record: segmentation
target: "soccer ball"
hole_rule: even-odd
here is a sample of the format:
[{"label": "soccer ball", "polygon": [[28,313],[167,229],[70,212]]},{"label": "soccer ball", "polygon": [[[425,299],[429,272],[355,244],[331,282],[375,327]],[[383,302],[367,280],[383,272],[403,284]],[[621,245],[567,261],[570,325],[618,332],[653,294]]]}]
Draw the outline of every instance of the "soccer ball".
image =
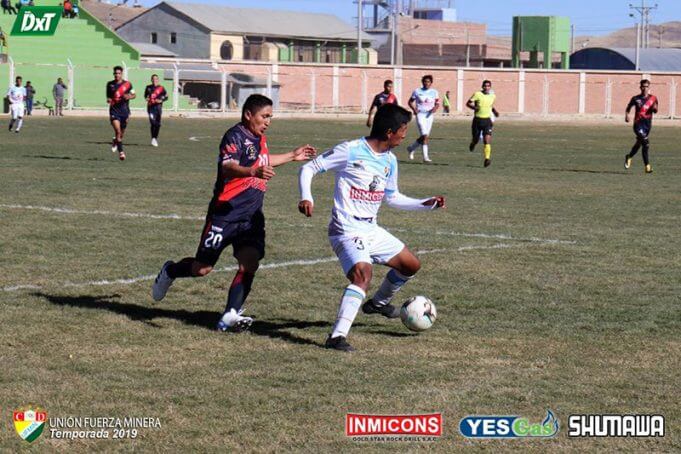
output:
[{"label": "soccer ball", "polygon": [[401,308],[400,317],[404,325],[411,331],[423,331],[429,329],[433,324],[437,316],[436,307],[430,299],[424,296],[414,296],[406,301]]}]

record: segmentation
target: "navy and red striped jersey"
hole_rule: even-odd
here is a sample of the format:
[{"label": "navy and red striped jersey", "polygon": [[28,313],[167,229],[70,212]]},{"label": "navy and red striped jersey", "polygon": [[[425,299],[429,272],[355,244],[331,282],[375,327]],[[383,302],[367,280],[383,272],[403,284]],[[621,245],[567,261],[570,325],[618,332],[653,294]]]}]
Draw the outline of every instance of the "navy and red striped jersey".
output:
[{"label": "navy and red striped jersey", "polygon": [[265,192],[267,188],[267,181],[256,177],[244,177],[234,178],[224,177],[222,173],[222,163],[231,159],[244,167],[260,167],[269,164],[269,153],[265,136],[256,136],[240,123],[228,130],[224,135],[219,150],[217,178],[211,203],[211,209],[233,221],[248,220],[257,211],[262,209]]},{"label": "navy and red striped jersey", "polygon": [[106,97],[111,100],[110,103],[110,114],[124,115],[126,116],[130,114],[129,105],[129,101],[122,96],[128,93],[135,93],[132,84],[128,81],[122,80],[119,84],[114,80],[112,80],[107,83],[106,90]]},{"label": "navy and red striped jersey", "polygon": [[372,103],[372,107],[379,107],[385,104],[398,104],[397,98],[393,93],[389,93],[381,92],[375,96]]},{"label": "navy and red striped jersey", "polygon": [[147,105],[158,105],[155,101],[159,100],[165,102],[168,98],[167,93],[164,87],[160,85],[156,86],[150,84],[145,87],[145,92],[144,96],[147,101]]},{"label": "navy and red striped jersey", "polygon": [[641,94],[636,96],[632,97],[628,105],[627,109],[635,108],[635,122],[642,120],[652,120],[653,114],[657,113],[658,101],[654,95],[649,95],[645,97]]}]

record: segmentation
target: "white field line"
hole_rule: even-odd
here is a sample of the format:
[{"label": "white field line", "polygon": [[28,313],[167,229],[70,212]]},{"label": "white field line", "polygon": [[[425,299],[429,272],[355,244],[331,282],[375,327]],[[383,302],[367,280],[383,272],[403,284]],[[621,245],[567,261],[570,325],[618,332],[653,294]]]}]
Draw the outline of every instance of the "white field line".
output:
[{"label": "white field line", "polygon": [[[24,210],[34,210],[62,214],[72,214],[99,215],[117,217],[183,220],[203,221],[206,217],[190,216],[185,216],[174,214],[158,214],[127,212],[119,212],[103,210],[83,210],[59,207],[36,206],[30,205],[8,204],[0,204],[0,208]],[[474,238],[497,239],[501,240],[553,244],[576,244],[576,241],[553,239],[547,239],[535,237],[524,238],[503,234],[471,233],[448,231],[437,231],[416,230],[400,228],[391,228],[390,231],[401,233],[411,233],[427,235],[448,236],[456,236]],[[292,227],[312,228],[315,225],[307,224],[294,224],[282,222],[277,222],[281,225]]]},{"label": "white field line", "polygon": [[[65,282],[53,285],[50,287],[67,288],[74,288],[93,287],[115,285],[129,285],[141,282],[154,280],[157,275],[145,275],[136,277],[124,279],[108,279],[78,283],[70,282]],[[260,270],[283,268],[294,266],[308,266],[338,261],[336,257],[325,257],[317,259],[303,259],[279,262],[268,263],[260,266]],[[422,255],[444,252],[464,252],[474,250],[479,250],[502,249],[522,246],[519,244],[498,243],[490,246],[480,245],[463,246],[455,249],[448,249],[444,248],[427,250],[418,250],[415,254]],[[1,288],[3,292],[12,292],[22,290],[40,290],[44,288],[37,285],[15,285]],[[233,265],[220,268],[213,271],[213,273],[235,271],[238,267]]]}]

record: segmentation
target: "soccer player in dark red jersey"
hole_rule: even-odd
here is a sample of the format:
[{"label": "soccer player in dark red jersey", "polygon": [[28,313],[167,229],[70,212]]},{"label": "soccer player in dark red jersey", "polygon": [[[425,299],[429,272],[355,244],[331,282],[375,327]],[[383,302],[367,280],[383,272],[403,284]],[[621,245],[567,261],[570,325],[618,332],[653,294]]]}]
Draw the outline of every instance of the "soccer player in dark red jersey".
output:
[{"label": "soccer player in dark red jersey", "polygon": [[130,113],[129,104],[129,100],[137,98],[132,85],[129,81],[123,80],[123,68],[116,65],[113,69],[114,80],[107,82],[106,93],[107,101],[109,108],[110,121],[115,133],[112,145],[112,152],[118,152],[120,160],[125,160],[126,156],[124,151],[122,142]]},{"label": "soccer player in dark red jersey", "polygon": [[373,115],[374,111],[380,107],[385,104],[394,104],[398,105],[397,97],[393,93],[393,80],[384,80],[384,90],[376,95],[373,100],[368,114],[367,125],[368,127],[372,127],[373,120]]},{"label": "soccer player in dark red jersey", "polygon": [[272,119],[272,101],[263,95],[255,94],[248,97],[243,106],[241,122],[229,129],[224,135],[219,148],[217,179],[197,251],[194,257],[187,257],[178,262],[166,261],[153,284],[152,295],[155,301],[161,301],[176,278],[204,276],[211,272],[224,248],[231,244],[239,266],[228,293],[226,308],[217,326],[220,331],[241,331],[248,328],[254,320],[250,317],[242,316],[242,307],[250,291],[255,274],[265,253],[265,221],[262,208],[268,180],[275,175],[274,168],[292,161],[305,161],[315,156],[316,150],[308,144],[287,153],[273,155],[269,153],[265,135]]},{"label": "soccer player in dark red jersey", "polygon": [[641,92],[639,95],[632,97],[626,109],[625,122],[630,122],[630,109],[635,108],[633,128],[636,137],[636,141],[630,152],[625,155],[625,169],[629,169],[634,155],[642,148],[642,155],[646,173],[652,173],[652,168],[649,162],[649,136],[652,126],[653,114],[657,113],[658,109],[658,101],[655,95],[650,94],[650,82],[647,78],[640,81],[640,88]]},{"label": "soccer player in dark red jersey", "polygon": [[162,106],[163,102],[168,99],[167,93],[164,87],[159,84],[159,75],[153,74],[151,79],[152,84],[146,86],[144,95],[147,102],[147,110],[151,131],[151,145],[158,148],[158,136],[161,128]]}]

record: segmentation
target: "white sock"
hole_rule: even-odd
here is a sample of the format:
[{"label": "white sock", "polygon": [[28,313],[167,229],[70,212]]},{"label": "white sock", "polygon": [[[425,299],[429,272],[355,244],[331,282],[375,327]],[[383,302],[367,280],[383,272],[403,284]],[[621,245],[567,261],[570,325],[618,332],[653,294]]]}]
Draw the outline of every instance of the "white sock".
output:
[{"label": "white sock", "polygon": [[425,160],[429,160],[428,150],[428,146],[429,145],[425,144],[422,146],[423,158]]},{"label": "white sock", "polygon": [[405,283],[414,276],[406,276],[393,269],[391,269],[386,276],[382,284],[373,297],[373,303],[377,306],[383,306],[388,304]]},{"label": "white sock", "polygon": [[17,131],[21,129],[23,122],[23,118],[19,118],[17,122],[17,126],[16,129]]},{"label": "white sock", "polygon": [[366,293],[359,287],[353,284],[349,284],[344,290],[337,317],[331,336],[333,338],[340,336],[347,337],[353,322],[357,314],[361,304],[366,295]]}]

